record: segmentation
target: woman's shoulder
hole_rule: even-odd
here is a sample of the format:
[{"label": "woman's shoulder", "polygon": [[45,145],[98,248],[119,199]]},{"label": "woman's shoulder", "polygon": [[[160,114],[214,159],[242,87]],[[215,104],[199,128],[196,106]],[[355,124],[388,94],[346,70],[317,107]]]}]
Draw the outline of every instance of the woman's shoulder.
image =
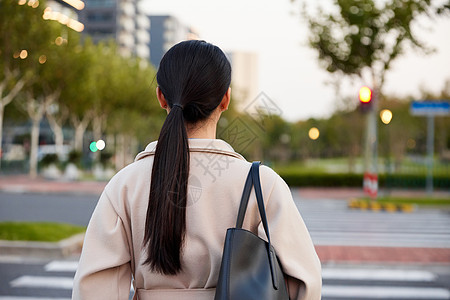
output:
[{"label": "woman's shoulder", "polygon": [[131,163],[120,170],[110,179],[105,188],[105,192],[114,191],[115,194],[119,190],[125,189],[129,189],[142,183],[149,182],[151,175],[151,165],[154,157],[149,156],[144,159],[138,160]]},{"label": "woman's shoulder", "polygon": [[[283,186],[287,188],[288,187],[283,178],[274,170],[271,167],[261,163],[259,170],[260,176],[260,180],[263,187],[267,188],[271,186],[278,185]],[[240,161],[236,160],[235,163],[240,166],[238,167],[240,171],[244,172],[247,174],[250,169],[252,162],[250,161],[244,161],[240,160]]]}]

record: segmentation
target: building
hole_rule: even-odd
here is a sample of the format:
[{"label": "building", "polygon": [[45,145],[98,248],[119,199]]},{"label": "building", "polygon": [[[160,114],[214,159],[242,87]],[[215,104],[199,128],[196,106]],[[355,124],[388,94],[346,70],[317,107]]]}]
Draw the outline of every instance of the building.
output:
[{"label": "building", "polygon": [[[55,20],[61,23],[78,32],[82,32],[84,29],[84,24],[78,21],[78,13],[84,9],[85,5],[84,1],[78,0],[48,0],[47,3],[47,7],[45,8],[43,18],[46,20]],[[34,3],[39,3],[39,1],[35,1]],[[23,3],[27,1],[21,0]]]},{"label": "building", "polygon": [[227,53],[227,55],[230,60],[232,67],[232,82],[231,82],[233,98],[237,100],[239,108],[243,109],[249,105],[254,100],[255,100],[259,93],[259,78],[258,74],[259,70],[259,59],[257,53],[249,52],[236,51]]},{"label": "building", "polygon": [[150,53],[149,45],[150,41],[150,23],[148,17],[139,9],[138,2],[134,0],[86,0],[86,7],[79,13],[79,21],[85,25],[83,34],[91,36],[94,42],[104,41],[112,39],[116,41],[119,46],[120,53],[127,56],[134,54],[141,58],[150,59]]},{"label": "building", "polygon": [[198,34],[191,28],[181,23],[178,19],[173,16],[167,15],[151,15],[149,17],[151,25],[150,31],[151,41],[149,44],[150,52],[150,62],[157,68],[165,52],[180,41],[191,39],[198,39]]}]

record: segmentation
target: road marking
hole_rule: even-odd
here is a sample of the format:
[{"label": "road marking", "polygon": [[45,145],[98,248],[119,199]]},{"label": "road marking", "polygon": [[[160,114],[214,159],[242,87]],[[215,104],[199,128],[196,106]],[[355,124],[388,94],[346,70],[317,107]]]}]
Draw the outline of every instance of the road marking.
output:
[{"label": "road marking", "polygon": [[70,298],[57,298],[39,297],[29,297],[11,296],[0,296],[0,300],[70,300]]},{"label": "road marking", "polygon": [[330,280],[368,280],[391,281],[402,281],[425,282],[431,282],[435,280],[436,276],[432,272],[415,270],[406,270],[384,269],[322,269],[322,278]]},{"label": "road marking", "polygon": [[376,299],[419,299],[450,299],[450,291],[443,288],[435,288],[403,287],[399,287],[381,286],[377,287],[371,286],[346,286],[324,285],[322,289],[322,296],[325,297],[341,298],[346,299],[353,298]]},{"label": "road marking", "polygon": [[77,269],[78,265],[78,261],[53,261],[44,266],[46,272],[75,272]]},{"label": "road marking", "polygon": [[11,287],[33,287],[46,288],[63,289],[67,289],[71,290],[73,287],[73,277],[59,277],[27,276],[22,276],[10,282]]}]

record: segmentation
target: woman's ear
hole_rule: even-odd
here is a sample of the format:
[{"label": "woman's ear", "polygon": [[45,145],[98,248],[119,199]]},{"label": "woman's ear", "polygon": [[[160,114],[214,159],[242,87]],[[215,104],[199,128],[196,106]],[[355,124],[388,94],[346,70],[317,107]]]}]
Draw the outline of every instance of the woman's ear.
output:
[{"label": "woman's ear", "polygon": [[221,111],[223,111],[227,110],[230,103],[231,95],[231,87],[229,87],[222,100],[220,104]]},{"label": "woman's ear", "polygon": [[156,93],[158,101],[160,104],[161,108],[168,110],[168,107],[167,102],[164,95],[159,87],[156,87]]}]

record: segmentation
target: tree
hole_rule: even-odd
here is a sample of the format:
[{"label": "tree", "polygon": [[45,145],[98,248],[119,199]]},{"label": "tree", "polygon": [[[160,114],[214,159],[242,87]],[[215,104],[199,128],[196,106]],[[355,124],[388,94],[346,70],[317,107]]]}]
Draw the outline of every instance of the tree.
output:
[{"label": "tree", "polygon": [[36,18],[35,7],[27,5],[19,5],[17,1],[9,0],[3,0],[0,4],[0,67],[2,71],[0,71],[0,159],[2,156],[3,120],[5,107],[13,101],[25,85],[30,74],[26,72],[26,64],[24,61],[28,56],[28,41],[35,33],[40,38],[40,34],[35,26],[29,26]]},{"label": "tree", "polygon": [[2,82],[9,88],[9,94],[5,97],[1,96],[0,112],[2,116],[4,106],[9,103],[21,92],[23,93],[21,97],[22,101],[21,106],[29,115],[33,122],[30,162],[30,174],[34,177],[37,173],[37,151],[39,132],[39,124],[45,111],[45,106],[55,99],[60,92],[54,85],[53,70],[48,70],[44,65],[48,57],[52,53],[55,39],[61,31],[62,25],[54,21],[44,21],[43,16],[45,1],[14,1],[8,0],[1,3],[0,40],[2,47],[2,58],[1,63],[5,71]]},{"label": "tree", "polygon": [[426,0],[388,0],[380,3],[372,0],[335,0],[333,9],[338,12],[326,13],[321,8],[316,16],[309,14],[304,9],[304,16],[308,22],[310,33],[309,41],[311,46],[317,50],[320,63],[328,72],[351,76],[358,76],[368,83],[370,82],[378,95],[384,83],[386,73],[390,68],[393,61],[403,54],[408,45],[426,52],[431,51],[417,37],[411,27],[417,19],[423,15],[431,16],[443,13],[449,9],[448,4],[444,5],[434,4],[438,1]]},{"label": "tree", "polygon": [[55,38],[55,45],[46,58],[45,67],[47,71],[50,81],[44,82],[47,90],[55,92],[53,93],[54,99],[46,107],[45,114],[54,135],[56,150],[60,160],[63,155],[63,150],[64,138],[63,127],[66,123],[69,117],[69,110],[68,105],[72,100],[72,96],[65,92],[72,90],[68,87],[78,83],[77,81],[82,75],[79,71],[80,62],[78,58],[77,52],[81,51],[79,44],[80,40],[79,33],[67,28],[61,28],[61,35]]},{"label": "tree", "polygon": [[[69,110],[69,120],[75,131],[73,146],[76,151],[81,152],[83,148],[83,140],[84,134],[90,123],[94,115],[93,106],[93,100],[96,96],[98,88],[96,83],[101,77],[96,77],[96,72],[97,68],[107,68],[107,66],[101,66],[97,59],[102,54],[100,46],[93,44],[91,40],[87,38],[84,43],[76,46],[71,56],[73,76],[70,80],[70,83],[62,92],[63,105]],[[105,77],[109,77],[109,72],[99,75]]]}]

